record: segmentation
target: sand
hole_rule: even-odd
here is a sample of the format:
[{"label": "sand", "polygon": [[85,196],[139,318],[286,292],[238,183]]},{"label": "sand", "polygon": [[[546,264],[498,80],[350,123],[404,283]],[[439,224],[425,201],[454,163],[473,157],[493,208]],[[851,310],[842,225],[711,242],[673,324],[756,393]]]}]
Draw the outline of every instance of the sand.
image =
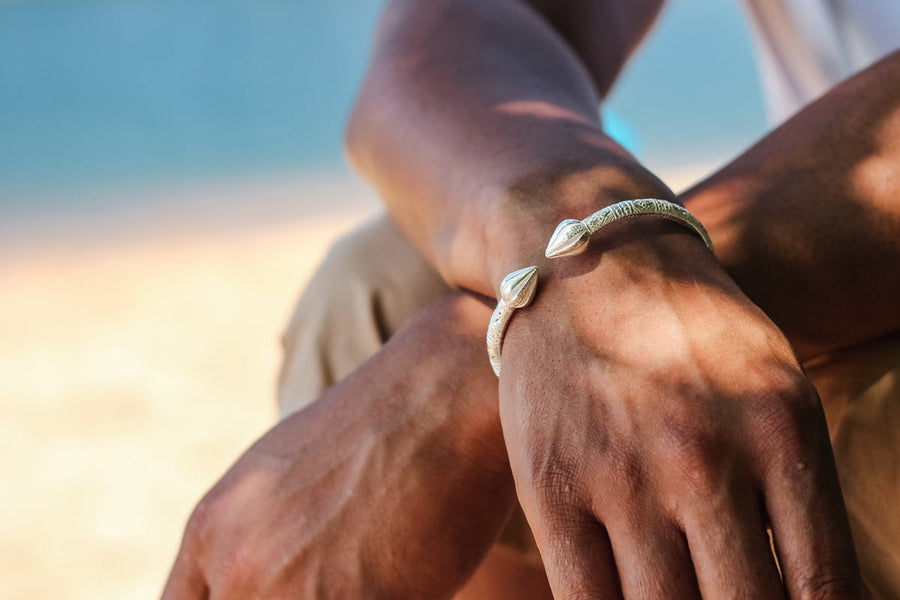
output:
[{"label": "sand", "polygon": [[333,238],[376,210],[373,196],[354,182],[304,179],[230,182],[145,191],[140,210],[108,210],[114,203],[99,201],[90,212],[15,217],[0,223],[0,483],[0,577],[3,597],[38,599],[152,598],[158,596],[177,548],[183,525],[195,501],[274,419],[274,388],[279,360],[279,336],[302,285]]},{"label": "sand", "polygon": [[210,186],[158,192],[179,199],[159,211],[127,212],[105,217],[68,215],[60,232],[60,220],[22,219],[0,233],[4,243],[0,257],[0,439],[0,585],[2,598],[152,598],[158,595],[178,545],[181,530],[193,504],[240,452],[274,420],[274,386],[279,360],[279,336],[302,285],[332,239],[372,212],[373,202],[340,202],[359,187],[345,184],[327,186],[317,194],[332,206],[330,214],[286,208],[292,198],[316,196],[307,182],[282,182],[271,187],[249,185],[245,210],[226,200],[225,216],[209,209]]}]

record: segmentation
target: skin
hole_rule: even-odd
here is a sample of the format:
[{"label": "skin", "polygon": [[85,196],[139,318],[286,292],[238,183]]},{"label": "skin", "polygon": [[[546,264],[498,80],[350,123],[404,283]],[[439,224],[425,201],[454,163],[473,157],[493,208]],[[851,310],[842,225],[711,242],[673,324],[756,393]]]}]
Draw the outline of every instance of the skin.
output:
[{"label": "skin", "polygon": [[719,260],[748,296],[780,326],[803,361],[900,330],[900,271],[896,267],[900,258],[900,204],[897,200],[900,183],[900,52],[895,52],[832,89],[709,178],[682,194],[684,205],[701,218],[711,233]]},{"label": "skin", "polygon": [[[641,275],[661,295],[649,304],[643,288],[610,299],[598,291],[609,282],[631,281],[633,266],[620,264],[573,275],[548,285],[533,308],[510,328],[504,362],[520,375],[501,379],[501,417],[519,497],[541,551],[555,597],[628,598],[772,598],[787,597],[770,551],[765,525],[770,522],[783,551],[779,554],[791,593],[800,598],[812,593],[818,560],[846,576],[856,565],[846,525],[822,410],[786,340],[775,327],[727,326],[737,320],[768,322],[763,313],[742,295],[728,278],[699,280],[688,266],[662,271],[663,259],[623,242],[618,251],[643,264],[654,260],[661,268]],[[563,383],[523,367],[543,360],[570,376]],[[651,325],[666,338],[627,335],[622,331]],[[814,527],[820,522],[837,523],[837,532]],[[674,247],[688,240],[674,232],[669,240]],[[547,356],[546,348],[557,348],[560,357]]]},{"label": "skin", "polygon": [[[386,11],[372,65],[351,122],[347,144],[356,166],[379,188],[397,222],[451,284],[491,295],[504,274],[524,265],[540,266],[538,300],[511,323],[505,341],[499,403],[517,494],[534,532],[555,598],[626,597],[859,598],[861,584],[821,407],[785,335],[745,295],[698,239],[678,227],[646,218],[623,224],[593,243],[588,254],[548,263],[539,254],[554,225],[565,217],[582,216],[619,199],[647,196],[673,198],[669,189],[602,133],[596,109],[600,97],[651,20],[657,4],[576,2],[540,6],[512,0],[393,1]],[[783,586],[764,533],[771,524],[785,581]],[[594,52],[585,47],[582,23],[600,40]],[[607,11],[606,20],[587,19],[593,11]]]},{"label": "skin", "polygon": [[[357,169],[377,187],[396,222],[450,284],[493,297],[503,276],[522,266],[541,263],[542,251],[555,225],[566,216],[587,215],[615,199],[646,196],[673,198],[672,192],[604,133],[598,120],[599,84],[610,86],[628,54],[652,22],[660,3],[635,1],[627,3],[586,1],[548,2],[544,13],[520,0],[408,0],[390,2],[384,12],[370,69],[348,125],[347,152]],[[577,55],[555,27],[583,40],[608,40]]]},{"label": "skin", "polygon": [[[550,278],[543,271],[535,305],[516,314],[505,342],[499,404],[483,352],[485,308],[470,298],[471,310],[432,306],[358,373],[260,440],[203,501],[192,519],[166,591],[166,598],[311,597],[448,597],[467,578],[499,530],[514,501],[497,419],[501,418],[519,499],[531,521],[556,598],[859,597],[856,567],[819,402],[790,347],[804,360],[898,330],[899,271],[900,206],[894,199],[900,182],[899,105],[900,58],[894,54],[834,90],[680,199],[709,227],[724,274],[692,237],[667,224],[650,222],[619,228],[594,241],[589,255],[562,261]],[[500,573],[507,586],[523,579],[492,552],[463,594],[486,589],[484,570]],[[291,524],[303,522],[379,523],[378,531],[333,527],[313,539]],[[356,461],[386,465],[372,477],[362,469],[351,478],[322,477]],[[449,360],[421,365],[424,348],[450,340]],[[786,584],[783,588],[769,552],[766,527],[771,525]],[[423,466],[418,450],[455,438],[452,451],[431,453]],[[464,558],[449,565],[420,560],[423,551]],[[447,465],[464,464],[452,486],[444,485]],[[378,558],[412,548],[406,558],[386,564]],[[350,490],[365,502],[330,503]],[[491,535],[471,536],[468,518]],[[469,516],[449,528],[444,514]],[[526,589],[538,597],[547,596],[531,579]],[[384,514],[405,516],[383,528]],[[385,427],[385,410],[401,415]],[[352,427],[341,427],[349,415],[358,415]],[[445,512],[424,510],[436,500]]]},{"label": "skin", "polygon": [[490,308],[470,296],[459,294],[442,299],[416,315],[378,354],[308,408],[288,417],[253,445],[199,503],[189,522],[180,551],[162,597],[166,600],[278,598],[390,598],[394,599],[449,598],[470,577],[507,521],[516,499],[500,428],[493,374],[480,352]]}]

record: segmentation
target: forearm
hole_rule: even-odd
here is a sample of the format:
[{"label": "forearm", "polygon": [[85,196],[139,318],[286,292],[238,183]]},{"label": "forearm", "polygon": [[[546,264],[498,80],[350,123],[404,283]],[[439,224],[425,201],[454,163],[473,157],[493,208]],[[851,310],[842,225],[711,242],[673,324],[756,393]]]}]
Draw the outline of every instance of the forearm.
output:
[{"label": "forearm", "polygon": [[[361,440],[377,436],[384,440],[403,437],[406,447],[410,442],[424,444],[420,458],[429,458],[434,468],[445,473],[444,483],[449,489],[463,490],[480,482],[464,478],[472,477],[497,488],[498,495],[511,494],[508,462],[500,429],[496,382],[484,355],[484,333],[491,310],[478,299],[465,293],[453,293],[431,304],[412,316],[381,350],[352,374],[328,390],[321,400],[309,408],[336,417]],[[301,414],[298,420],[300,428],[317,420]],[[463,480],[453,481],[453,476],[461,476]]]},{"label": "forearm", "polygon": [[900,328],[900,240],[900,107],[900,53],[895,53],[833,89],[710,178],[682,195],[685,205],[703,220],[713,239],[718,258],[749,297],[772,317],[803,357],[889,333]]},{"label": "forearm", "polygon": [[[372,358],[307,408],[287,417],[250,447],[196,506],[163,596],[166,600],[210,598],[388,598],[392,599],[447,598],[465,582],[499,534],[516,500],[499,421],[496,386],[492,372],[475,348],[484,344],[481,335],[490,310],[473,298],[458,293],[442,299],[419,312]],[[422,557],[452,557],[448,560],[426,560]]]},{"label": "forearm", "polygon": [[[500,424],[496,380],[484,357],[483,333],[491,310],[479,300],[462,292],[448,295],[415,314],[378,353],[309,408],[314,412],[297,414],[289,438],[310,441],[310,452],[300,460],[322,465],[316,468],[328,480],[352,472],[338,495],[344,498],[351,496],[364,506],[362,514],[344,509],[342,521],[353,525],[336,549],[320,543],[318,550],[324,557],[354,547],[363,547],[367,570],[357,583],[364,585],[357,594],[337,593],[329,597],[416,598],[444,598],[464,583],[499,535],[515,504],[515,492]],[[310,500],[317,495],[313,487],[301,485],[303,496]],[[449,556],[452,560],[422,561],[422,557]],[[347,569],[335,568],[333,574],[347,578]]]},{"label": "forearm", "polygon": [[[567,43],[542,12],[519,0],[433,0],[428,2],[394,1],[385,13],[372,65],[348,130],[348,150],[355,165],[380,191],[396,221],[450,283],[492,296],[503,274],[528,264],[536,264],[556,223],[565,217],[582,217],[615,200],[643,196],[671,197],[671,192],[603,133],[598,116],[599,95],[608,87],[628,53],[652,21],[659,2],[633,2],[630,9],[615,9],[619,3],[590,2],[609,18],[592,23],[594,44],[569,31]],[[556,14],[559,31],[573,27]]]}]

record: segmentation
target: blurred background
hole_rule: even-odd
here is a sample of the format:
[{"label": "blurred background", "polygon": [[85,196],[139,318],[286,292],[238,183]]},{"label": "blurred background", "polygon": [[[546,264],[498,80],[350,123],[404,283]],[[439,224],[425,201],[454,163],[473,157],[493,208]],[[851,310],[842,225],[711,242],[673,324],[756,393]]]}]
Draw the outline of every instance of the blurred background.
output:
[{"label": "blurred background", "polygon": [[[159,594],[192,504],[273,420],[280,334],[303,283],[333,238],[379,209],[377,197],[346,168],[341,146],[343,124],[365,67],[381,0],[37,0],[0,2],[0,410],[0,596],[10,598],[152,598]],[[728,160],[766,130],[751,41],[738,0],[673,0],[607,103],[608,127],[673,187],[681,188]]]}]

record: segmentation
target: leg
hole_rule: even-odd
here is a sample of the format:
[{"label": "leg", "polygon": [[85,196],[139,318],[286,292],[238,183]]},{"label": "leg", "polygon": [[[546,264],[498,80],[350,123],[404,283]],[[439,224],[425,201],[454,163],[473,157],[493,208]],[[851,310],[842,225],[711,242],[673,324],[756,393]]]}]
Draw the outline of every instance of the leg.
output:
[{"label": "leg", "polygon": [[284,357],[278,385],[279,411],[282,417],[307,405],[320,396],[324,390],[345,377],[376,352],[409,316],[450,290],[386,216],[381,216],[348,234],[336,242],[308,284],[296,307],[283,339]]},{"label": "leg", "polygon": [[900,598],[900,441],[900,335],[895,334],[836,351],[825,358],[807,364],[808,375],[818,390],[825,408],[844,497],[865,582],[876,598]]}]

